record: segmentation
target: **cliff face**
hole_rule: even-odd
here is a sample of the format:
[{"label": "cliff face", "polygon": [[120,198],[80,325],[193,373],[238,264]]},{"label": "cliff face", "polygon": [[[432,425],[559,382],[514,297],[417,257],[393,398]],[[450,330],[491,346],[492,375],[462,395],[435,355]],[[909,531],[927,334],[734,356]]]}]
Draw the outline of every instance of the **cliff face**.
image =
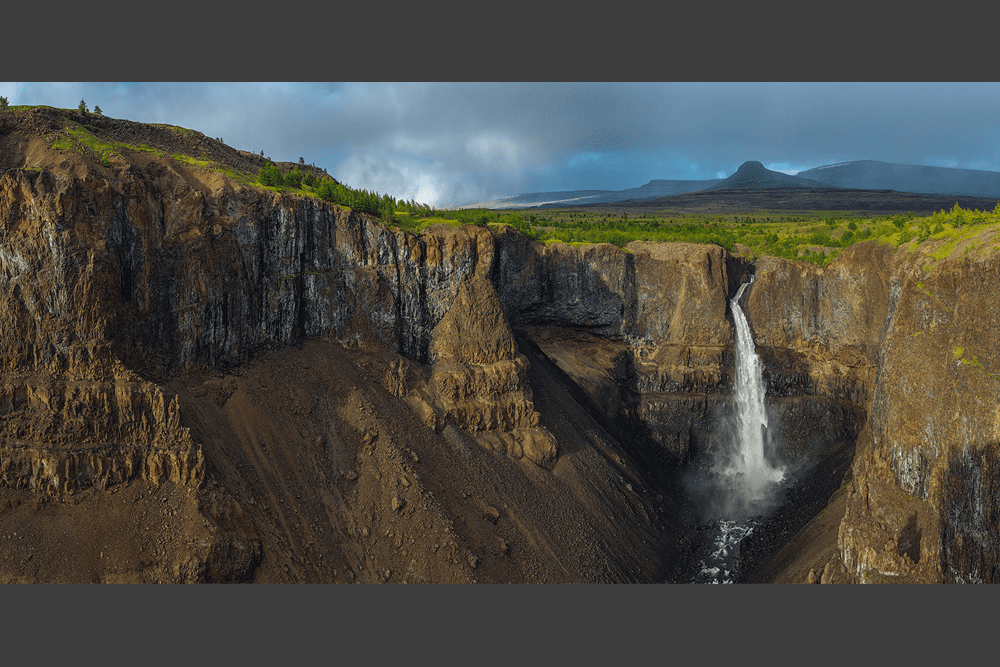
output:
[{"label": "cliff face", "polygon": [[856,454],[848,481],[830,502],[843,512],[836,549],[798,571],[788,570],[779,580],[804,581],[811,565],[824,582],[885,583],[988,582],[997,581],[996,473],[998,368],[994,342],[998,323],[990,287],[1000,266],[992,229],[957,244],[931,240],[918,247],[910,244],[893,253],[870,242],[847,249],[832,266],[822,270],[774,260],[757,261],[758,282],[747,303],[769,375],[769,390],[777,397],[789,392],[831,398],[816,404],[833,409],[848,402],[865,408],[850,437],[856,438]]},{"label": "cliff face", "polygon": [[[638,306],[637,289],[649,289],[631,256],[613,248],[538,248],[511,231],[441,227],[414,235],[387,229],[373,219],[307,198],[261,191],[185,161],[126,153],[101,164],[84,154],[60,152],[41,131],[58,131],[65,113],[37,110],[3,116],[4,173],[0,179],[0,294],[3,301],[0,479],[6,509],[0,527],[12,566],[1,574],[6,581],[469,581],[644,581],[676,569],[679,519],[665,518],[665,501],[622,442],[614,421],[596,422],[567,377],[524,333],[527,327],[544,326],[589,333],[628,346],[657,315]],[[60,563],[64,543],[37,533],[26,546],[23,529],[41,511],[68,525],[119,493],[133,505],[107,513],[79,543],[74,568]],[[102,140],[128,141],[135,125],[103,118],[88,129]],[[715,264],[697,288],[716,292],[715,314],[725,314],[724,289],[708,284],[726,273],[724,256],[711,250]],[[207,146],[216,158],[224,152],[205,138],[184,136],[187,148]],[[153,517],[167,518],[156,532],[148,530]]]},{"label": "cliff face", "polygon": [[991,287],[1000,268],[1000,259],[989,231],[939,260],[940,248],[928,243],[912,252],[900,251],[894,258],[886,330],[872,403],[871,421],[860,439],[852,486],[839,538],[843,559],[854,581],[947,582],[997,582],[998,559],[996,473],[998,430],[997,394],[1000,384],[995,336],[1000,322]]},{"label": "cliff face", "polygon": [[[725,441],[733,378],[730,297],[755,273],[744,304],[766,371],[770,409],[778,417],[780,454],[802,478],[802,490],[824,501],[843,484],[839,548],[823,555],[829,580],[864,581],[876,575],[910,581],[993,580],[996,563],[993,475],[997,424],[993,309],[987,289],[1000,267],[991,243],[951,259],[864,243],[845,250],[829,268],[765,258],[752,265],[712,245],[632,243],[626,248],[534,244],[511,229],[439,226],[414,234],[388,229],[372,218],[311,199],[248,186],[202,164],[122,149],[109,160],[55,149],[52,137],[73,114],[35,109],[0,116],[0,556],[2,581],[683,581],[696,518],[681,487],[680,472],[702,466]],[[85,127],[108,142],[158,141],[234,168],[252,168],[254,159],[199,135],[102,118]]]}]

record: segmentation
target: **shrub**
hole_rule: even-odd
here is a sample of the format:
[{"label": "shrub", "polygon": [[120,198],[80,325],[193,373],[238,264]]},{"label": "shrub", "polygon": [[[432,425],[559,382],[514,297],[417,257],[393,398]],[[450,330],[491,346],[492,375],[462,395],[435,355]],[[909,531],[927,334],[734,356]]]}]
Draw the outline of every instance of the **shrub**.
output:
[{"label": "shrub", "polygon": [[297,189],[301,187],[303,174],[296,165],[295,169],[284,175],[284,184],[289,187]]},{"label": "shrub", "polygon": [[284,184],[284,180],[279,168],[274,163],[269,161],[265,166],[260,169],[258,173],[258,180],[262,185],[269,186],[280,186]]},{"label": "shrub", "polygon": [[962,227],[966,222],[966,218],[965,211],[959,207],[958,203],[956,202],[951,212],[952,214],[952,222],[955,227]]}]

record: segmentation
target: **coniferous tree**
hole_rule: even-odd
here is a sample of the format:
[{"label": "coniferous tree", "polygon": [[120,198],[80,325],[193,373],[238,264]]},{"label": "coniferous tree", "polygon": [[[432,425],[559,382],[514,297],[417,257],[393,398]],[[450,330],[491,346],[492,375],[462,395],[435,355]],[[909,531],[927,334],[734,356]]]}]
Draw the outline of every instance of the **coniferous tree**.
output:
[{"label": "coniferous tree", "polygon": [[272,162],[268,161],[258,172],[258,180],[262,185],[269,186],[280,186],[284,184],[284,179],[278,167]]},{"label": "coniferous tree", "polygon": [[958,201],[956,202],[951,212],[953,217],[952,223],[956,227],[960,227],[964,225],[966,221],[965,211],[959,207]]},{"label": "coniferous tree", "polygon": [[300,188],[302,183],[302,173],[297,165],[294,169],[284,176],[284,184],[289,187],[296,188]]}]

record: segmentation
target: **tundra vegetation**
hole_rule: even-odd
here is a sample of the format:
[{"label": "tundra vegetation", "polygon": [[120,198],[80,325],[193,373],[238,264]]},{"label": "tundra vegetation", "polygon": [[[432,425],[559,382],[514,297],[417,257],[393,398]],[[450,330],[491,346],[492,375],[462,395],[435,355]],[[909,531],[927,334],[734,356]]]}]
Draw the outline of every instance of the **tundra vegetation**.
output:
[{"label": "tundra vegetation", "polygon": [[845,246],[871,239],[897,247],[914,240],[922,242],[930,238],[950,240],[937,253],[948,253],[960,241],[1000,223],[1000,201],[992,211],[966,210],[957,204],[949,211],[878,216],[864,212],[794,211],[754,211],[746,214],[714,215],[665,211],[629,215],[628,211],[562,209],[506,210],[472,209],[438,210],[428,205],[352,188],[331,178],[316,180],[303,176],[297,167],[284,174],[272,162],[257,175],[261,185],[292,191],[377,216],[387,225],[415,232],[434,224],[473,225],[488,227],[511,226],[525,236],[548,244],[558,242],[577,245],[605,243],[623,247],[632,241],[680,241],[718,245],[734,253],[740,243],[756,256],[766,255],[807,261],[823,265],[829,264]]},{"label": "tundra vegetation", "polygon": [[416,207],[397,212],[392,222],[405,229],[419,228],[424,223],[440,222],[487,225],[510,225],[525,235],[546,243],[560,242],[573,244],[608,243],[621,247],[632,241],[678,241],[715,244],[735,253],[737,242],[748,248],[751,254],[804,260],[824,265],[832,261],[842,249],[856,243],[871,239],[897,247],[915,240],[919,242],[932,238],[946,240],[938,253],[948,254],[960,242],[1000,223],[1000,205],[990,211],[966,210],[956,205],[949,211],[942,210],[930,215],[914,213],[879,216],[858,212],[798,211],[760,211],[739,215],[711,215],[665,211],[630,216],[627,212],[565,210],[551,209],[512,212],[477,209],[442,211]]},{"label": "tundra vegetation", "polygon": [[[287,162],[284,170],[268,158],[256,174],[237,172],[227,165],[211,161],[204,156],[174,153],[167,156],[159,149],[144,145],[131,145],[103,139],[91,127],[67,118],[63,129],[50,137],[53,149],[89,153],[106,167],[129,152],[142,151],[220,172],[245,185],[316,198],[379,218],[386,225],[415,233],[433,224],[476,225],[487,227],[511,226],[527,237],[549,244],[558,242],[577,245],[603,243],[623,247],[632,241],[681,241],[718,245],[734,253],[740,243],[752,255],[804,260],[823,265],[830,263],[843,248],[871,238],[897,247],[913,241],[944,240],[934,256],[946,256],[960,243],[1000,223],[1000,201],[992,211],[964,210],[956,203],[951,210],[878,216],[866,211],[778,211],[760,210],[737,214],[662,211],[641,213],[612,208],[499,210],[477,209],[440,210],[415,201],[400,200],[390,195],[355,189],[328,176],[318,177],[311,170],[300,170],[304,157],[292,168]],[[197,134],[192,130],[167,126],[179,134]],[[77,110],[86,115],[86,104],[82,99]],[[975,246],[972,242],[964,244],[966,251]]]}]

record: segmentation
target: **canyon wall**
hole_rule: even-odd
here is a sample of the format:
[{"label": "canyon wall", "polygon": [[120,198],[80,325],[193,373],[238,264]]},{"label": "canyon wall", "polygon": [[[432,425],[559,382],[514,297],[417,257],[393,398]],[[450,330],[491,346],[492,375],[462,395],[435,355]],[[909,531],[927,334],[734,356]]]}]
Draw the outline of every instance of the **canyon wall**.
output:
[{"label": "canyon wall", "polygon": [[[730,296],[754,274],[743,304],[761,356],[782,459],[824,493],[846,488],[846,508],[828,580],[994,581],[997,567],[994,510],[999,357],[992,342],[998,327],[989,287],[1000,268],[991,238],[980,238],[942,258],[934,243],[894,250],[871,241],[848,248],[828,267],[768,258],[750,262],[713,245],[632,243],[626,248],[537,244],[509,228],[435,226],[412,234],[319,200],[249,186],[197,165],[140,154],[108,164],[55,150],[43,132],[57,126],[55,112],[0,118],[0,541],[3,581],[649,581],[682,577],[695,517],[678,478],[723,446],[733,378]],[[41,516],[70,527],[106,517],[80,540],[77,570],[56,563],[68,546],[38,528]],[[125,136],[132,126],[103,118],[101,130]],[[182,139],[224,155],[222,144],[185,135]],[[119,535],[106,545],[93,532]],[[833,461],[854,460],[850,472]]]},{"label": "canyon wall", "polygon": [[839,537],[840,553],[853,582],[998,582],[997,473],[1000,364],[996,342],[1000,321],[992,287],[1000,269],[1000,256],[991,229],[957,244],[931,240],[918,248],[905,247],[894,255],[891,279],[888,286],[889,305],[872,398],[869,424],[860,437],[852,484]]}]

